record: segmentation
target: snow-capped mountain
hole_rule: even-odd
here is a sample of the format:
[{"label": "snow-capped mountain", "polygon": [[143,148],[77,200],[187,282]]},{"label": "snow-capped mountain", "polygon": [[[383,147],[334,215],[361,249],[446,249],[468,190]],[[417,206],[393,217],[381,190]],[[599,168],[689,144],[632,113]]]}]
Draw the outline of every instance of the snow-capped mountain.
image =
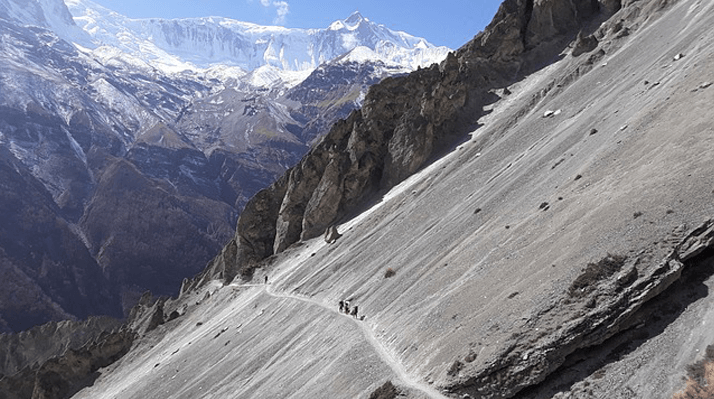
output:
[{"label": "snow-capped mountain", "polygon": [[61,0],[4,0],[0,2],[0,18],[23,25],[28,25],[41,27],[50,29],[64,39],[84,45],[91,45],[91,39],[81,28],[74,23],[72,15]]},{"label": "snow-capped mountain", "polygon": [[86,0],[65,0],[75,22],[90,36],[95,47],[110,46],[169,71],[204,69],[217,65],[231,65],[248,72],[268,65],[278,72],[311,71],[319,65],[361,46],[368,48],[373,52],[373,61],[397,64],[409,70],[427,66],[444,58],[449,49],[444,47],[435,47],[425,40],[405,33],[391,30],[364,17],[357,11],[344,20],[337,20],[325,29],[298,29],[275,26],[264,26],[218,17],[179,19],[131,19]]}]

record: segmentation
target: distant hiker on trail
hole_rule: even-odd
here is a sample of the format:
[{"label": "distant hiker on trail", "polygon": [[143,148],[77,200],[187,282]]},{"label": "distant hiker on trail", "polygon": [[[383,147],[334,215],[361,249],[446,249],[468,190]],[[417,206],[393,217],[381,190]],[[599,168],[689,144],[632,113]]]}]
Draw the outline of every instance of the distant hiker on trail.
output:
[{"label": "distant hiker on trail", "polygon": [[268,277],[267,274],[264,278],[265,284],[268,284]]},{"label": "distant hiker on trail", "polygon": [[345,304],[343,300],[340,300],[339,303],[339,312],[342,313],[344,309]]},{"label": "distant hiker on trail", "polygon": [[349,314],[350,310],[349,305],[349,301],[345,301],[345,303],[344,310],[345,314]]},{"label": "distant hiker on trail", "polygon": [[358,318],[358,306],[355,306],[350,314],[352,314],[350,315],[356,318]]}]

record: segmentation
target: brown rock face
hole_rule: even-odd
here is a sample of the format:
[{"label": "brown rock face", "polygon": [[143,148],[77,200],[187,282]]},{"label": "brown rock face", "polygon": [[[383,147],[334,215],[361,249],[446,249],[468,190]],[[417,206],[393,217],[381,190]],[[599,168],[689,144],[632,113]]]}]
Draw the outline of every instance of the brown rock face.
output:
[{"label": "brown rock face", "polygon": [[532,6],[532,13],[527,25],[525,38],[526,42],[526,48],[533,48],[549,41],[561,38],[567,33],[579,28],[583,22],[591,19],[599,10],[599,4],[589,0],[575,0],[571,2],[567,2],[556,0],[534,0]]},{"label": "brown rock face", "polygon": [[[342,197],[343,186],[340,174],[340,166],[341,162],[333,156],[332,156],[316,188],[307,204],[302,222],[302,230],[304,235],[309,236],[313,236],[319,232],[317,229],[322,225],[324,220],[332,220],[337,217],[339,210],[339,202],[333,199]],[[283,249],[276,248],[276,253]]]},{"label": "brown rock face", "polygon": [[302,217],[313,192],[321,180],[320,172],[324,170],[324,160],[322,156],[312,156],[299,164],[299,166],[290,170],[286,193],[283,198],[278,213],[277,221],[272,222],[276,227],[275,243],[272,249],[275,252],[279,252],[298,240],[300,236],[302,228]]},{"label": "brown rock face", "polygon": [[275,239],[277,230],[276,225],[283,197],[287,191],[288,179],[284,176],[271,186],[258,192],[248,203],[239,220],[236,235],[223,249],[219,255],[211,261],[205,270],[192,281],[185,281],[182,285],[182,293],[214,278],[219,278],[225,281],[230,281],[239,274],[245,277],[250,277],[257,262],[273,254],[273,243]]},{"label": "brown rock face", "polygon": [[556,0],[505,0],[492,23],[469,43],[441,63],[405,76],[388,78],[370,88],[361,110],[354,111],[348,118],[335,124],[330,131],[301,161],[270,187],[257,194],[247,205],[239,220],[236,237],[228,246],[236,250],[224,251],[206,270],[198,281],[217,276],[229,281],[237,274],[249,276],[256,262],[282,250],[301,239],[313,238],[323,233],[327,227],[362,206],[374,193],[391,188],[424,166],[435,154],[448,148],[473,127],[484,106],[498,98],[489,90],[506,86],[520,73],[526,73],[554,56],[583,24],[599,14],[600,4],[589,0],[568,1]]}]

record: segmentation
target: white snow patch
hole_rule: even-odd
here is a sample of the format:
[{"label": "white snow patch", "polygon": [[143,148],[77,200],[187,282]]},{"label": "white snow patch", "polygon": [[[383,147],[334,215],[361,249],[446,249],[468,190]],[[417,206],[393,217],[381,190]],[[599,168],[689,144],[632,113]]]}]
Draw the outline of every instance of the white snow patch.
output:
[{"label": "white snow patch", "polygon": [[334,22],[328,27],[328,31],[329,30],[337,31],[345,28],[345,27],[344,23],[340,20]]},{"label": "white snow patch", "polygon": [[345,50],[349,50],[354,48],[358,46],[359,45],[359,41],[355,33],[350,33],[348,34],[343,34],[342,37],[342,45]]},{"label": "white snow patch", "polygon": [[63,128],[62,130],[64,131],[69,142],[71,147],[75,153],[78,158],[83,162],[86,167],[87,163],[87,160],[86,155],[79,144],[67,129]]}]

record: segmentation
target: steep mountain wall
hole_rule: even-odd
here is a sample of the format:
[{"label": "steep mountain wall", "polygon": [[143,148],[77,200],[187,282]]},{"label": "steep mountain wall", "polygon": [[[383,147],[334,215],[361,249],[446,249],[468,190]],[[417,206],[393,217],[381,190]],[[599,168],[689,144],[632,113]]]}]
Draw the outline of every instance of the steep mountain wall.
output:
[{"label": "steep mountain wall", "polygon": [[379,192],[391,188],[421,168],[436,154],[450,147],[467,132],[473,129],[485,106],[499,98],[491,90],[506,87],[520,77],[553,60],[556,55],[580,30],[590,29],[619,9],[620,5],[616,1],[597,2],[588,0],[571,2],[555,1],[507,0],[502,4],[490,25],[467,44],[441,63],[403,77],[389,78],[370,88],[362,108],[336,124],[324,138],[294,167],[272,186],[249,201],[238,222],[236,236],[228,246],[237,248],[235,259],[219,256],[198,279],[204,281],[220,275],[227,283],[238,274],[249,278],[257,262],[283,250],[299,240],[312,238],[324,232],[327,227],[363,206]]},{"label": "steep mountain wall", "polygon": [[89,342],[96,340],[103,333],[119,331],[122,324],[121,320],[104,317],[91,317],[80,322],[66,320],[61,322],[52,322],[15,334],[0,334],[0,373],[3,377],[12,375],[27,367],[43,363],[52,357],[66,352],[68,348],[77,349]]}]

